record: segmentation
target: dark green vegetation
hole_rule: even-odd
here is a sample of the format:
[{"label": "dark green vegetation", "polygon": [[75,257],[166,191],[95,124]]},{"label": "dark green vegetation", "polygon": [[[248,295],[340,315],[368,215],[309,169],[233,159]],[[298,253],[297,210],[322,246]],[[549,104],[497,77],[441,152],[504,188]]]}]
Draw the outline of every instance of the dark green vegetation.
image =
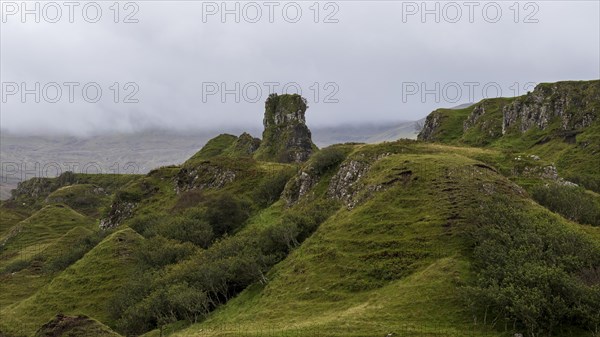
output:
[{"label": "dark green vegetation", "polygon": [[[438,143],[404,140],[373,145],[341,144],[314,151],[306,161],[290,163],[289,157],[260,160],[260,143],[248,135],[219,135],[183,165],[158,168],[145,175],[93,176],[71,175],[42,182],[31,181],[23,184],[12,200],[2,203],[0,217],[0,336],[100,336],[127,335],[164,336],[385,336],[514,336],[597,336],[600,332],[600,228],[598,224],[598,194],[590,189],[599,172],[590,166],[597,143],[598,108],[588,124],[564,124],[579,129],[574,139],[534,128],[519,135],[502,134],[503,107],[521,99],[498,99],[477,104],[468,111],[457,110],[427,127]],[[479,115],[472,127],[463,128],[472,112]],[[588,163],[568,158],[586,155]],[[483,115],[477,112],[483,104],[487,109]]]}]

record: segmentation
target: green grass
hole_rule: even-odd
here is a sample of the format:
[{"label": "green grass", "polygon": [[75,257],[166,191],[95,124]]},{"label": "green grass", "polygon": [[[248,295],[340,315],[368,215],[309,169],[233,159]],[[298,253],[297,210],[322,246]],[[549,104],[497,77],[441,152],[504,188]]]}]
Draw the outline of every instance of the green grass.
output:
[{"label": "green grass", "polygon": [[[461,155],[440,153],[427,155],[411,154],[392,155],[379,160],[364,179],[367,186],[377,186],[390,180],[395,169],[413,171],[411,178],[378,193],[352,210],[341,209],[318,228],[317,232],[268,274],[269,282],[266,286],[254,285],[210,316],[206,322],[186,329],[174,336],[195,336],[202,330],[208,336],[234,336],[241,331],[258,334],[273,330],[278,335],[312,336],[316,332],[328,336],[382,336],[388,333],[408,330],[412,335],[425,336],[442,333],[446,336],[463,336],[473,328],[471,315],[461,301],[460,286],[469,278],[468,257],[462,230],[466,227],[455,214],[461,207],[474,206],[464,203],[474,199],[482,184],[489,184],[499,190],[511,191],[512,184],[500,175],[473,167],[477,162]],[[277,207],[273,207],[256,217],[257,223],[269,222],[277,213]],[[377,146],[370,149],[361,148],[356,152],[376,151]],[[379,145],[381,151],[392,145]],[[210,333],[211,329],[224,330]]]},{"label": "green grass", "polygon": [[46,199],[46,203],[64,203],[75,210],[90,217],[98,218],[110,204],[110,196],[104,189],[92,184],[77,184],[62,187],[51,193]]},{"label": "green grass", "polygon": [[3,249],[0,255],[0,268],[17,260],[27,260],[40,253],[50,244],[74,228],[80,226],[88,228],[94,228],[95,221],[76,211],[63,204],[52,204],[44,207],[28,218],[16,224],[0,238],[0,243],[2,243]]},{"label": "green grass", "polygon": [[10,208],[3,204],[0,207],[0,237],[4,236],[8,230],[19,222],[23,220],[29,216],[28,212],[19,208]]},{"label": "green grass", "polygon": [[[555,122],[546,130],[533,129],[523,134],[501,134],[501,111],[514,99],[498,98],[479,102],[487,112],[465,131],[464,123],[475,107],[457,110],[441,109],[434,112],[442,122],[435,134],[436,144],[404,140],[373,145],[347,144],[332,146],[302,165],[260,161],[232,150],[239,138],[226,134],[216,137],[183,165],[158,168],[147,175],[76,175],[25,184],[45,184],[51,188],[33,199],[23,196],[0,206],[0,270],[16,271],[0,275],[0,334],[29,336],[59,313],[90,316],[78,329],[71,329],[71,336],[116,335],[107,327],[117,327],[109,305],[114,294],[123,293],[134,279],[152,280],[152,287],[183,280],[192,273],[196,256],[212,256],[210,247],[142,278],[136,258],[136,248],[144,238],[128,227],[146,221],[181,216],[190,208],[201,207],[204,199],[226,193],[248,203],[249,221],[215,246],[227,247],[228,240],[262,235],[289,223],[307,226],[299,244],[290,253],[278,251],[277,263],[266,275],[267,283],[254,283],[212,312],[205,321],[192,325],[182,320],[165,326],[166,336],[384,336],[392,332],[399,336],[511,336],[500,323],[494,328],[483,324],[484,312],[471,308],[464,287],[475,280],[471,224],[466,213],[479,208],[482,200],[499,193],[521,203],[531,218],[553,217],[557,226],[564,226],[600,243],[600,228],[569,221],[535,203],[527,193],[549,181],[525,172],[555,164],[563,177],[586,186],[585,194],[597,201],[599,194],[592,192],[600,174],[600,123],[579,132],[576,143],[564,141]],[[132,216],[77,261],[54,272],[46,269],[54,260],[69,259],[81,242],[99,237],[97,219],[107,215],[110,203],[130,202],[135,205]],[[307,194],[289,206],[284,199],[262,199],[264,189],[280,191],[268,183],[279,177],[297,179],[303,171],[316,180]],[[356,161],[369,167],[351,187],[351,207],[339,200],[331,200],[329,189],[342,162]],[[218,187],[209,187],[222,172],[232,172],[234,178]],[[314,215],[327,219],[310,227]],[[226,251],[228,260],[237,258],[235,252]],[[159,336],[156,329],[145,336]],[[95,193],[100,186],[107,194]],[[277,231],[268,235],[288,235]],[[194,190],[187,192],[189,182]]]},{"label": "green grass", "polygon": [[186,164],[190,165],[198,162],[204,160],[221,155],[229,148],[234,144],[238,137],[228,134],[222,134],[208,141],[203,148],[189,159]]},{"label": "green grass", "polygon": [[22,301],[1,309],[0,316],[4,318],[0,323],[0,331],[18,334],[31,335],[43,324],[50,320],[58,313],[63,313],[69,315],[77,315],[82,314],[93,317],[110,326],[113,323],[110,318],[109,302],[116,289],[128,279],[135,277],[135,268],[132,250],[143,238],[130,229],[124,229],[113,234],[104,240],[81,259],[54,278],[51,282],[42,288],[32,296]]}]

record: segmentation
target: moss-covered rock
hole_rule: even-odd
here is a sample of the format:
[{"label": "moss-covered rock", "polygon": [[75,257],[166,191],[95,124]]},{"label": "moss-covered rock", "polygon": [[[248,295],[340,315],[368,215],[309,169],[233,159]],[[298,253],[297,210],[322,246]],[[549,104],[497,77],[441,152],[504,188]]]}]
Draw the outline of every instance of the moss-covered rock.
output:
[{"label": "moss-covered rock", "polygon": [[503,121],[502,130],[503,134],[514,130],[522,133],[536,127],[542,130],[546,129],[556,120],[560,120],[560,129],[566,131],[578,130],[590,126],[598,117],[600,113],[600,81],[580,81],[578,82],[563,82],[539,84],[531,93],[517,98],[514,102],[503,109]]},{"label": "moss-covered rock", "polygon": [[316,148],[311,139],[311,133],[305,123],[305,114],[307,107],[306,100],[299,95],[295,94],[291,95],[283,95],[271,94],[265,104],[265,113],[263,123],[264,129],[262,142],[255,155],[258,160],[288,163],[293,162],[299,163],[306,161]]},{"label": "moss-covered rock", "polygon": [[250,156],[254,154],[260,146],[262,140],[256,138],[245,132],[239,136],[233,144],[229,147],[225,153],[231,156]]}]

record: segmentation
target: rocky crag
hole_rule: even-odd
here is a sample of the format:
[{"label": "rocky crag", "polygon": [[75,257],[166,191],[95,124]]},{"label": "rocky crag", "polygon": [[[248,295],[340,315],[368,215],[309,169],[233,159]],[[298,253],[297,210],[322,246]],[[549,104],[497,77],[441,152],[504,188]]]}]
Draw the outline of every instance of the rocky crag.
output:
[{"label": "rocky crag", "polygon": [[[418,136],[418,140],[435,141],[445,141],[449,138],[467,138],[469,132],[474,133],[476,129],[482,132],[488,141],[499,138],[505,135],[519,135],[532,130],[548,130],[552,129],[555,135],[566,136],[572,136],[600,119],[600,81],[575,81],[551,83],[544,83],[537,85],[533,91],[519,97],[511,98],[486,99],[467,109],[456,110],[444,109],[439,109],[431,113],[427,118],[423,128]],[[456,119],[457,125],[462,125],[462,130],[443,130],[451,128],[448,122]]]},{"label": "rocky crag", "polygon": [[305,114],[307,107],[306,100],[299,95],[295,94],[289,95],[283,95],[271,94],[265,104],[265,113],[263,121],[264,128],[262,141],[254,156],[258,160],[288,163],[300,163],[306,161],[316,148],[311,139],[311,133],[306,125]]}]

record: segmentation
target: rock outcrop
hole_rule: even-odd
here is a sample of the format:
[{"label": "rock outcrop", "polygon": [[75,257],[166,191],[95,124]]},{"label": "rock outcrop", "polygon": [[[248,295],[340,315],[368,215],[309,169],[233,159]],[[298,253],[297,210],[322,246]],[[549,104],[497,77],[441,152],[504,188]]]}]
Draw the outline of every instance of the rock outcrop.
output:
[{"label": "rock outcrop", "polygon": [[531,92],[526,95],[516,98],[514,102],[503,108],[502,134],[514,130],[520,132],[525,132],[535,127],[543,130],[558,119],[562,130],[567,131],[576,130],[590,126],[600,116],[600,82],[596,81],[588,82],[563,82],[548,84],[540,84]]},{"label": "rock outcrop", "polygon": [[293,162],[298,163],[304,162],[309,158],[316,146],[312,143],[310,131],[306,125],[305,118],[305,114],[307,107],[306,100],[299,95],[295,94],[289,95],[290,94],[283,95],[271,94],[265,104],[265,111],[263,123],[264,128],[262,141],[254,157],[259,160],[289,163]]},{"label": "rock outcrop", "polygon": [[100,229],[105,230],[115,228],[119,226],[123,221],[131,217],[137,204],[131,201],[125,201],[117,200],[111,204],[111,208],[106,218],[101,219],[99,225]]},{"label": "rock outcrop", "polygon": [[439,129],[442,124],[443,116],[442,111],[436,110],[431,113],[427,116],[423,126],[417,137],[418,140],[429,141],[435,141],[435,135]]},{"label": "rock outcrop", "polygon": [[189,168],[182,168],[177,175],[175,179],[175,188],[177,193],[179,193],[194,189],[206,189],[210,188],[217,189],[222,188],[236,178],[236,171],[230,168],[222,167],[224,166],[208,161],[206,161],[199,164],[198,166]]},{"label": "rock outcrop", "polygon": [[11,200],[18,200],[39,199],[43,197],[46,197],[59,188],[77,183],[77,180],[74,173],[68,171],[63,173],[59,177],[53,178],[47,178],[35,177],[19,183],[16,189],[11,191]]},{"label": "rock outcrop", "polygon": [[[475,105],[470,113],[463,118],[464,110],[460,112],[447,109],[438,109],[429,114],[417,139],[427,141],[438,141],[442,139],[460,140],[465,141],[466,138],[481,138],[488,141],[499,138],[506,134],[520,134],[535,128],[542,130],[553,129],[553,136],[557,136],[574,141],[574,135],[582,129],[590,126],[600,119],[600,81],[590,81],[546,83],[537,85],[533,91],[525,95],[510,99],[504,98],[486,99]],[[462,130],[457,130],[455,122],[463,117]]]},{"label": "rock outcrop", "polygon": [[231,155],[236,156],[249,156],[253,154],[257,151],[261,144],[261,140],[257,138],[253,137],[249,134],[245,132],[239,136],[235,142],[234,142],[229,150]]}]

